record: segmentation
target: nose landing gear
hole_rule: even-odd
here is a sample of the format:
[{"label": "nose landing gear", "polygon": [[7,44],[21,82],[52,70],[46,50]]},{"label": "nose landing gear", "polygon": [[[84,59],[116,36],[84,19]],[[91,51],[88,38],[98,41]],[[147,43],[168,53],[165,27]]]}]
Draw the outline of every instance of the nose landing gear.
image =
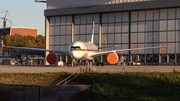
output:
[{"label": "nose landing gear", "polygon": [[93,66],[92,65],[92,62],[89,62],[88,60],[87,65],[89,67]]}]

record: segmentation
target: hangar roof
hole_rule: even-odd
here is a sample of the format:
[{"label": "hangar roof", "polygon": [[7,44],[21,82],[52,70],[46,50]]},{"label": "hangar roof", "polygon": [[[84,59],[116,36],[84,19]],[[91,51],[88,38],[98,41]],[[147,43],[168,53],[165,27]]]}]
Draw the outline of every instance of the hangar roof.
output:
[{"label": "hangar roof", "polygon": [[92,6],[101,5],[117,4],[127,3],[142,2],[155,1],[153,0],[47,0],[47,9],[54,9],[65,8],[80,7]]},{"label": "hangar roof", "polygon": [[53,9],[48,9],[44,11],[44,15],[47,16],[54,16],[65,15],[82,14],[97,13],[110,12],[127,11],[147,9],[165,8],[176,7],[180,7],[180,0],[157,0],[155,1],[142,2],[134,3],[123,3],[119,4],[103,5],[92,6],[80,7],[69,8]]}]

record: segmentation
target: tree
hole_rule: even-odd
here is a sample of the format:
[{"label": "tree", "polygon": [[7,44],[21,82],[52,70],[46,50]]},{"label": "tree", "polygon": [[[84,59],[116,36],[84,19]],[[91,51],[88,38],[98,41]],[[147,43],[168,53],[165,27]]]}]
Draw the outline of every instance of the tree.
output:
[{"label": "tree", "polygon": [[45,36],[39,35],[36,37],[31,36],[27,35],[28,36],[24,36],[17,34],[13,35],[9,36],[11,35],[5,35],[0,38],[0,42],[2,39],[4,43],[4,45],[8,46],[23,47],[45,47]]},{"label": "tree", "polygon": [[38,46],[42,46],[45,47],[45,36],[39,35],[36,37],[36,43],[38,43],[37,47]]}]

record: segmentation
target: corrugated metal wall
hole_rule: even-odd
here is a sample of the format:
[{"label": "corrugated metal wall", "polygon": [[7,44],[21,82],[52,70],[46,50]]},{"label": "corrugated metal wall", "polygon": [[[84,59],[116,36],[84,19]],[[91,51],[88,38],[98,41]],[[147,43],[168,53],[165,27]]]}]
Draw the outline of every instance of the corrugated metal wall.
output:
[{"label": "corrugated metal wall", "polygon": [[[50,17],[50,47],[55,47],[54,50],[68,51],[68,47],[72,40],[73,34],[74,36],[74,41],[80,40],[81,41],[90,41],[92,30],[92,22],[95,21],[95,41],[94,41],[97,46],[100,44],[103,46],[106,45],[119,45],[114,48],[110,48],[107,50],[119,49],[123,49],[132,48],[153,47],[177,44],[176,46],[171,48],[155,49],[132,51],[129,53],[132,55],[146,55],[147,57],[147,61],[154,61],[158,58],[157,62],[161,61],[159,54],[163,56],[163,54],[169,54],[175,57],[175,54],[180,54],[180,8],[168,8],[166,9],[143,10],[141,11],[119,12],[95,14],[86,14],[70,16],[62,16]],[[102,35],[101,42],[99,44],[99,35]],[[128,55],[128,52],[123,52],[124,55]],[[155,60],[148,60],[153,58]],[[99,33],[100,29],[102,33]],[[73,24],[75,26],[72,26],[72,22]],[[99,27],[101,24],[101,29]],[[74,27],[74,31],[72,30]],[[180,62],[180,58],[178,61]]]}]

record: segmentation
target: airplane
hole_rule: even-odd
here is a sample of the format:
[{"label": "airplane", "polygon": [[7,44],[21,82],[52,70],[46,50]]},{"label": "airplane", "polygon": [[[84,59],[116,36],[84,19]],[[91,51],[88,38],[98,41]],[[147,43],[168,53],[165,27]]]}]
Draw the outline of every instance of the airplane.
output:
[{"label": "airplane", "polygon": [[[89,61],[94,60],[92,59],[97,58],[98,60],[98,56],[110,54],[107,57],[107,59],[110,64],[114,64],[118,62],[118,55],[115,53],[120,52],[122,52],[121,53],[125,51],[139,50],[150,49],[162,48],[171,47],[175,46],[176,45],[168,46],[151,47],[136,48],[128,49],[111,50],[107,51],[99,51],[99,49],[103,49],[115,47],[117,46],[109,46],[97,47],[94,43],[94,21],[93,23],[92,34],[91,38],[91,42],[87,42],[77,41],[71,43],[69,47],[69,51],[65,51],[51,50],[41,49],[25,47],[21,47],[5,46],[4,44],[3,47],[11,48],[22,49],[34,50],[43,51],[49,51],[50,53],[48,54],[46,59],[49,64],[56,64],[58,59],[57,54],[61,54],[68,55],[74,60],[76,61],[81,60],[83,61],[84,60],[88,61],[88,65],[89,65]],[[99,66],[99,64],[104,65],[103,62],[97,62],[97,66]],[[1,43],[3,44],[3,42]]]}]

